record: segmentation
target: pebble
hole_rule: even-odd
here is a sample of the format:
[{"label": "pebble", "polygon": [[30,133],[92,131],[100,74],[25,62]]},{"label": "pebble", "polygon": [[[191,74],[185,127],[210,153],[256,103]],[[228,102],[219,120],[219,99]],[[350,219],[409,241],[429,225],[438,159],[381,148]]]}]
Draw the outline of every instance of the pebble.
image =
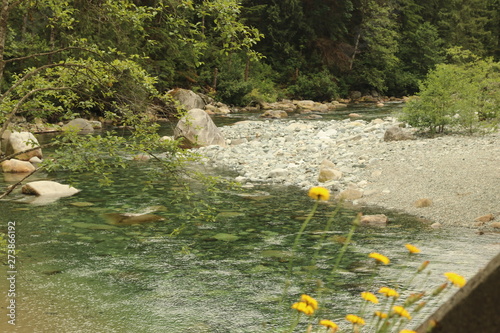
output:
[{"label": "pebble", "polygon": [[[500,179],[500,132],[497,130],[487,134],[470,136],[456,135],[439,136],[434,138],[421,137],[411,140],[387,142],[383,140],[387,128],[400,124],[396,118],[388,117],[369,121],[361,119],[352,120],[283,120],[245,121],[220,128],[229,145],[225,148],[214,146],[198,148],[207,166],[226,168],[237,172],[236,180],[247,187],[253,184],[275,184],[298,187],[306,190],[314,186],[323,186],[335,192],[335,196],[349,188],[360,191],[361,198],[352,199],[362,205],[373,205],[391,209],[396,209],[437,222],[432,227],[452,225],[471,226],[475,218],[489,214],[500,215],[499,199],[500,193],[498,186]],[[335,165],[335,170],[342,172],[342,177],[321,183],[318,179],[321,164],[326,160]],[[432,198],[434,204],[423,209],[414,206],[415,201],[422,198]]]},{"label": "pebble", "polygon": [[367,181],[363,176],[365,167],[379,160],[380,156],[375,156],[369,152],[377,143],[382,142],[385,131],[388,127],[394,126],[397,121],[395,118],[387,118],[383,120],[379,119],[370,122],[359,119],[355,121],[345,120],[315,121],[294,120],[288,121],[276,120],[254,121],[243,121],[230,126],[220,127],[229,147],[225,149],[215,146],[202,147],[197,150],[207,157],[206,164],[214,166],[224,166],[238,173],[237,180],[243,183],[251,182],[297,186],[306,190],[313,186],[326,186],[318,180],[319,170],[322,162],[326,161],[336,165],[336,169],[344,176],[334,182],[326,183],[330,190],[341,191],[355,183],[366,185]]}]

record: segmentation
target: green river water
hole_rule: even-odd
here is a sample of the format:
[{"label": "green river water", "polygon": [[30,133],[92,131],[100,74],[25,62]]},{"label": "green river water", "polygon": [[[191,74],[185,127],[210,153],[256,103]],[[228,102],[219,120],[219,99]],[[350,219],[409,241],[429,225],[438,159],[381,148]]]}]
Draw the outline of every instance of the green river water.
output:
[{"label": "green river water", "polygon": [[[430,290],[444,281],[443,272],[453,271],[470,278],[499,251],[499,240],[496,234],[476,235],[472,229],[432,229],[425,223],[413,217],[372,207],[340,210],[329,233],[323,233],[326,221],[335,208],[333,203],[321,204],[301,239],[295,253],[291,252],[293,241],[304,219],[314,204],[303,191],[293,188],[261,186],[208,193],[199,188],[193,200],[206,200],[214,209],[215,220],[191,219],[185,214],[192,206],[176,200],[183,189],[167,180],[157,181],[153,189],[143,190],[148,180],[145,170],[156,167],[151,162],[131,162],[129,167],[113,174],[114,185],[100,188],[94,175],[77,174],[74,185],[82,192],[47,205],[27,204],[19,192],[0,202],[0,225],[4,232],[8,222],[15,222],[17,255],[16,262],[16,326],[7,324],[6,303],[1,303],[0,332],[282,332],[297,315],[290,307],[305,292],[320,300],[321,318],[328,318],[348,327],[343,317],[348,313],[358,313],[361,304],[360,291],[375,291],[381,286],[400,286],[401,294],[405,293],[402,282],[409,279],[422,261],[430,260],[429,275],[422,273],[414,280],[420,289]],[[343,239],[350,229],[352,220],[360,209],[365,214],[385,213],[391,219],[387,228],[358,228],[336,275],[332,277],[331,270]],[[148,213],[160,215],[164,220],[142,225],[120,226],[110,225],[104,215],[111,213]],[[375,266],[367,254],[374,251],[385,254],[392,259],[390,266]],[[421,248],[422,254],[408,256],[404,243],[411,243]],[[439,305],[434,303],[415,316],[415,325]],[[36,176],[64,183],[67,179],[65,173]],[[9,286],[4,277],[0,284],[3,301]],[[284,287],[288,280],[290,284],[281,303]],[[295,332],[305,332],[305,326],[300,324]],[[291,257],[294,265],[289,278],[288,274]],[[10,182],[0,178],[1,189]],[[316,252],[316,266],[310,263]]]}]

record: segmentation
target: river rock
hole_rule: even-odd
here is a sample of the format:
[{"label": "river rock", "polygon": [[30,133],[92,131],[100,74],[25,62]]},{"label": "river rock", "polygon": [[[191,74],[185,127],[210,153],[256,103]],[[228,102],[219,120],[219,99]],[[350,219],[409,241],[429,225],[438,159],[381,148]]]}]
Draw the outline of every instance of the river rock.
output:
[{"label": "river rock", "polygon": [[387,224],[388,220],[387,216],[383,214],[378,214],[374,215],[363,215],[360,220],[361,225],[376,226],[384,226]]},{"label": "river rock", "polygon": [[268,118],[272,118],[277,119],[289,117],[286,111],[282,110],[268,110],[266,111],[259,116],[261,117]]},{"label": "river rock", "polygon": [[202,97],[190,90],[184,89],[178,88],[180,89],[175,89],[169,92],[169,94],[183,106],[186,110],[197,109],[202,109],[205,107],[205,103]]},{"label": "river rock", "polygon": [[52,181],[36,181],[25,184],[22,188],[22,193],[26,194],[30,194],[39,196],[43,196],[64,197],[71,196],[79,192],[79,190],[69,185],[62,184]]},{"label": "river rock", "polygon": [[332,162],[328,160],[324,160],[321,164],[319,168],[318,182],[322,183],[327,182],[331,180],[336,180],[341,179],[343,175],[341,171],[335,169],[335,164]]},{"label": "river rock", "polygon": [[36,169],[34,165],[27,161],[23,161],[15,159],[11,159],[5,161],[1,163],[2,171],[6,173],[28,173],[32,172]]},{"label": "river rock", "polygon": [[117,225],[128,225],[141,224],[166,220],[162,217],[154,214],[146,214],[124,213],[105,213],[104,216],[110,224]]},{"label": "river rock", "polygon": [[351,91],[349,94],[349,98],[352,100],[357,100],[361,98],[362,97],[362,93],[359,91]]},{"label": "river rock", "polygon": [[229,114],[230,112],[230,108],[225,105],[219,106],[211,104],[207,104],[206,106],[205,104],[205,110],[207,113],[220,114]]},{"label": "river rock", "polygon": [[238,236],[231,234],[223,233],[219,233],[215,235],[212,237],[219,241],[232,242],[236,241],[240,238]]},{"label": "river rock", "polygon": [[414,135],[410,132],[403,129],[403,128],[396,126],[394,126],[387,129],[384,135],[384,141],[394,141],[409,140],[414,139]]},{"label": "river rock", "polygon": [[[6,155],[16,154],[25,151],[32,149],[41,145],[32,133],[28,132],[11,132],[7,139],[6,146]],[[16,159],[26,161],[35,156],[41,158],[43,158],[41,148],[37,148],[37,149],[24,153],[15,156]]]},{"label": "river rock", "polygon": [[286,169],[282,168],[277,168],[272,170],[271,170],[268,175],[269,178],[283,178],[287,176],[288,172]]},{"label": "river rock", "polygon": [[184,138],[191,144],[195,146],[208,146],[213,145],[226,146],[225,140],[219,128],[214,123],[208,114],[203,109],[193,109],[188,111],[186,115],[180,119],[174,131],[174,139]]},{"label": "river rock", "polygon": [[8,140],[9,135],[10,137],[11,131],[9,130],[5,130],[2,134],[0,138],[0,155],[1,155],[6,151],[6,147]]},{"label": "river rock", "polygon": [[419,200],[415,201],[414,206],[418,208],[422,208],[431,206],[433,203],[431,199],[427,198],[423,198],[421,199],[417,199]]},{"label": "river rock", "polygon": [[479,222],[484,222],[482,223],[488,222],[494,219],[494,215],[492,214],[486,214],[488,215],[484,215],[476,218],[474,221]]},{"label": "river rock", "polygon": [[103,127],[103,125],[101,121],[95,120],[90,120],[88,121],[94,129],[102,129]]},{"label": "river rock", "polygon": [[436,222],[432,224],[429,226],[433,229],[438,229],[442,228],[442,224],[438,222]]},{"label": "river rock", "polygon": [[91,122],[85,119],[81,118],[77,118],[72,120],[66,124],[62,126],[63,131],[68,131],[70,130],[75,131],[79,134],[89,134],[94,132],[94,128]]},{"label": "river rock", "polygon": [[352,188],[347,188],[347,189],[341,192],[338,196],[339,199],[348,200],[346,201],[351,201],[359,199],[363,197],[363,192],[360,190]]}]

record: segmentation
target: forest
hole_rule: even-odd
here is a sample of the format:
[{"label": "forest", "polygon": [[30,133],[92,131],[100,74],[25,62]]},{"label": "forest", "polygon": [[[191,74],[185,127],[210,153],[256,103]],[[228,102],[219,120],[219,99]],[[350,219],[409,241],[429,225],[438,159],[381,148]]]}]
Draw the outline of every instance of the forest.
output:
[{"label": "forest", "polygon": [[454,61],[449,50],[462,50],[480,59],[500,60],[500,0],[395,0],[71,0],[2,0],[0,19],[0,39],[1,119],[14,111],[51,120],[70,118],[77,114],[103,115],[107,112],[140,112],[153,102],[157,104],[169,89],[182,87],[206,94],[230,105],[250,105],[287,98],[323,101],[349,97],[350,92],[355,91],[376,96],[408,96],[418,92],[420,82],[437,65]]}]

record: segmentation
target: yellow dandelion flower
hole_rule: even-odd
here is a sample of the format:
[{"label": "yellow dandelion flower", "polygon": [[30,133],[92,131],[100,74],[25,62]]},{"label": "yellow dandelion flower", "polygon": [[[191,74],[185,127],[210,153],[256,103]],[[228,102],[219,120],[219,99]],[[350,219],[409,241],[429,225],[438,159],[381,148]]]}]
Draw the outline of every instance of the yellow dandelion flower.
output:
[{"label": "yellow dandelion flower", "polygon": [[400,333],[416,333],[416,331],[412,330],[404,329],[399,332]]},{"label": "yellow dandelion flower", "polygon": [[315,310],[318,309],[318,302],[313,298],[308,295],[304,294],[302,295],[301,296],[301,301],[306,303],[307,305],[311,307]]},{"label": "yellow dandelion flower", "polygon": [[387,287],[381,287],[378,292],[386,296],[387,297],[392,297],[397,298],[399,297],[399,293],[395,290]]},{"label": "yellow dandelion flower", "polygon": [[460,288],[464,286],[466,283],[466,281],[464,277],[455,273],[451,272],[446,272],[448,273],[444,273],[448,280],[456,286]]},{"label": "yellow dandelion flower", "polygon": [[314,309],[306,303],[304,302],[297,302],[292,305],[292,308],[307,315],[311,315],[314,313]]},{"label": "yellow dandelion flower", "polygon": [[387,313],[385,313],[380,311],[376,311],[375,310],[374,315],[379,317],[380,318],[384,319],[388,317]]},{"label": "yellow dandelion flower", "polygon": [[379,253],[374,252],[369,254],[369,257],[375,259],[377,261],[382,263],[386,265],[390,263],[390,259],[383,255]]},{"label": "yellow dandelion flower", "polygon": [[308,195],[309,197],[315,200],[319,200],[328,201],[330,196],[330,194],[329,190],[323,187],[313,187],[309,190]]},{"label": "yellow dandelion flower", "polygon": [[346,321],[347,320],[354,324],[361,325],[365,325],[365,323],[364,319],[358,316],[351,314],[350,314],[345,317]]},{"label": "yellow dandelion flower", "polygon": [[323,319],[324,320],[320,320],[319,324],[331,329],[331,332],[335,332],[338,328],[338,325],[332,321]]},{"label": "yellow dandelion flower", "polygon": [[413,254],[421,252],[421,250],[415,246],[411,244],[405,244],[405,246],[408,250],[411,253],[409,254]]},{"label": "yellow dandelion flower", "polygon": [[378,304],[379,302],[378,298],[372,293],[370,292],[362,292],[361,295],[361,297],[367,301],[371,302],[375,304]]},{"label": "yellow dandelion flower", "polygon": [[411,320],[411,317],[409,313],[404,307],[400,306],[393,306],[392,311],[393,309],[393,312],[399,315],[399,316],[407,318],[409,320]]}]

